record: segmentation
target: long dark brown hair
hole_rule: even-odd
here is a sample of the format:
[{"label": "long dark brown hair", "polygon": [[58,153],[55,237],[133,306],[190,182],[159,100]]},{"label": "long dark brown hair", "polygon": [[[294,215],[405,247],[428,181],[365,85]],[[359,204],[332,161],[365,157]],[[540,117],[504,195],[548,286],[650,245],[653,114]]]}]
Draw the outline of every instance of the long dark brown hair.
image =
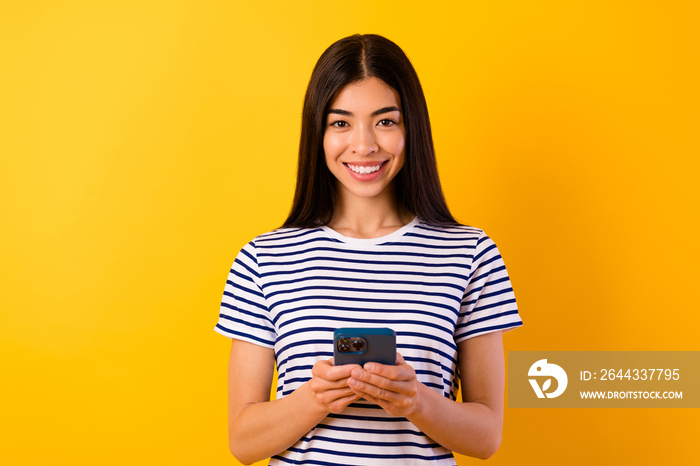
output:
[{"label": "long dark brown hair", "polygon": [[357,34],[342,39],[331,45],[320,57],[313,71],[304,100],[296,186],[294,198],[290,213],[282,227],[313,227],[327,224],[332,218],[336,193],[334,177],[326,166],[323,144],[326,119],[330,104],[337,93],[349,84],[373,77],[382,80],[399,94],[406,129],[405,163],[402,169],[393,180],[398,205],[427,223],[439,225],[453,225],[457,223],[449,211],[439,181],[427,105],[417,74],[404,52],[393,42],[381,36],[372,34],[361,35]]}]

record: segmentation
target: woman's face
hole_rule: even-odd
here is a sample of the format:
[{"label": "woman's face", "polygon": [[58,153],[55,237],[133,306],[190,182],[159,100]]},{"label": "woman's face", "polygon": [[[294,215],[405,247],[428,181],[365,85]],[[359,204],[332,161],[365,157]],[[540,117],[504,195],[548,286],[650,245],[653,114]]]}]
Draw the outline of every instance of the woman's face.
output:
[{"label": "woman's face", "polygon": [[388,188],[396,175],[403,167],[405,155],[405,129],[399,94],[380,79],[372,77],[349,85],[342,89],[331,103],[326,122],[323,144],[327,166],[338,181],[337,188],[341,196],[373,197],[390,194]]}]

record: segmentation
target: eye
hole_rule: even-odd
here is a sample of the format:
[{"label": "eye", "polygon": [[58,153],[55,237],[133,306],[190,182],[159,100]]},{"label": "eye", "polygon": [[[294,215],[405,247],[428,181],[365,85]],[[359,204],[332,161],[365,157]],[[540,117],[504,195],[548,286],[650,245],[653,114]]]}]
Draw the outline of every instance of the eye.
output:
[{"label": "eye", "polygon": [[397,124],[397,122],[393,120],[389,119],[383,119],[378,122],[378,126],[389,127]]},{"label": "eye", "polygon": [[345,121],[341,120],[337,120],[332,122],[328,125],[331,127],[341,128],[345,128],[349,126],[349,124]]}]

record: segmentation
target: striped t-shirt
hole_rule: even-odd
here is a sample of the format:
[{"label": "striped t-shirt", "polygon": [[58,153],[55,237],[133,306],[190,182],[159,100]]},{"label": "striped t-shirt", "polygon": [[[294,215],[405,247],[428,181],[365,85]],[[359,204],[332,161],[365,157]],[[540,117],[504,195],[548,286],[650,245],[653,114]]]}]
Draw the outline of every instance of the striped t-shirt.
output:
[{"label": "striped t-shirt", "polygon": [[[522,325],[508,275],[497,247],[480,229],[466,226],[437,227],[415,220],[387,236],[373,239],[359,239],[346,237],[327,227],[307,229],[283,228],[259,236],[242,248],[232,267],[226,284],[216,331],[226,336],[274,349],[278,374],[277,398],[284,397],[312,378],[311,367],[320,360],[333,357],[333,331],[342,327],[389,327],[397,333],[397,350],[415,370],[419,381],[446,397],[455,400],[459,379],[457,372],[457,344],[469,338],[497,330],[506,330]],[[361,400],[350,405],[340,414],[330,414],[288,450],[273,457],[269,464],[350,465],[455,465],[452,453],[426,436],[405,418],[390,416],[376,405]]]}]

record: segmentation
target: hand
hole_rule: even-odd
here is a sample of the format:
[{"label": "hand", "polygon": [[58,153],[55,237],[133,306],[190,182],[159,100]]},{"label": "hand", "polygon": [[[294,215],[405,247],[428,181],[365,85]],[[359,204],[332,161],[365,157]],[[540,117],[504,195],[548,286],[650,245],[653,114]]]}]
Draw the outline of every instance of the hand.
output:
[{"label": "hand", "polygon": [[393,366],[376,363],[366,363],[363,368],[356,366],[351,372],[351,377],[347,382],[348,386],[359,396],[382,407],[387,413],[393,416],[410,416],[418,408],[420,401],[420,389],[422,385],[417,379],[415,371],[411,366],[407,364],[401,355],[397,352],[397,365]]},{"label": "hand", "polygon": [[352,371],[356,369],[361,369],[360,365],[345,365],[335,366],[332,359],[319,361],[312,367],[312,373],[313,377],[310,382],[310,387],[315,396],[317,403],[328,412],[337,414],[341,412],[351,403],[361,398],[348,385],[348,380]]}]

